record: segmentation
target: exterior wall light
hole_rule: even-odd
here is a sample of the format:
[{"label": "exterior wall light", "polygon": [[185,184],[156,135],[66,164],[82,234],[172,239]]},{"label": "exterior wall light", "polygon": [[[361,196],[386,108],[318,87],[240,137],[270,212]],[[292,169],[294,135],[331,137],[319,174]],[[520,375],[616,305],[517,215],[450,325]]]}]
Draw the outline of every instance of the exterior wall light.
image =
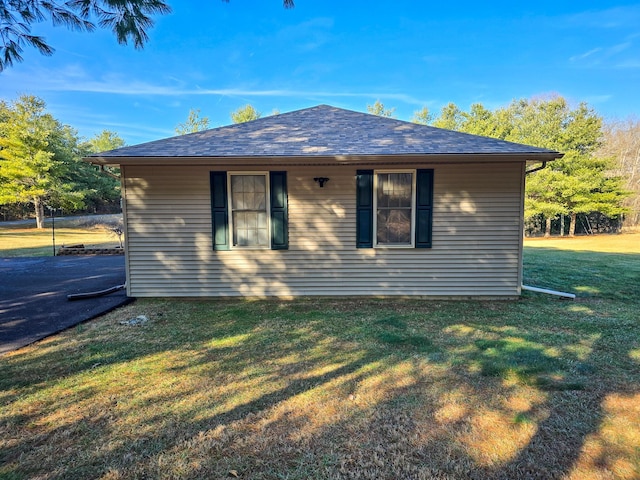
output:
[{"label": "exterior wall light", "polygon": [[315,176],[314,181],[319,183],[320,188],[323,188],[324,184],[325,183],[329,181],[330,179],[326,177],[316,177]]}]

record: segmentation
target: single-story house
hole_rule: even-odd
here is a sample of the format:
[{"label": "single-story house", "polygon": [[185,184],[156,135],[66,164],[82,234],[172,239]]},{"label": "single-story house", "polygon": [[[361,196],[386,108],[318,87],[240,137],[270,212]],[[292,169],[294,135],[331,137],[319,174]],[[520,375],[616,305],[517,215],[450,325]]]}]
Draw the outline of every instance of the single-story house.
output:
[{"label": "single-story house", "polygon": [[338,296],[342,295],[513,298],[521,293],[522,274],[524,189],[526,169],[562,156],[556,151],[523,145],[321,105],[310,108],[96,154],[85,159],[95,164],[120,166],[125,226],[127,294],[136,297],[211,297],[244,296],[255,297]]}]

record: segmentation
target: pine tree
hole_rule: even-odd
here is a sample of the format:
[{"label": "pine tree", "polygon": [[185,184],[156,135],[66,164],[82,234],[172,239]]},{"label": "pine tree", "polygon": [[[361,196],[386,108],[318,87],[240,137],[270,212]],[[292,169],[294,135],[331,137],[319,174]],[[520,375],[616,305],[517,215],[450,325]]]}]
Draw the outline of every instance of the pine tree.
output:
[{"label": "pine tree", "polygon": [[57,207],[77,208],[83,205],[83,198],[86,192],[73,182],[74,173],[73,164],[79,160],[79,151],[76,133],[69,127],[61,124],[49,114],[45,112],[46,103],[37,97],[24,95],[11,104],[0,103],[0,128],[0,204],[31,203],[34,208],[37,228],[44,228],[45,206]]}]

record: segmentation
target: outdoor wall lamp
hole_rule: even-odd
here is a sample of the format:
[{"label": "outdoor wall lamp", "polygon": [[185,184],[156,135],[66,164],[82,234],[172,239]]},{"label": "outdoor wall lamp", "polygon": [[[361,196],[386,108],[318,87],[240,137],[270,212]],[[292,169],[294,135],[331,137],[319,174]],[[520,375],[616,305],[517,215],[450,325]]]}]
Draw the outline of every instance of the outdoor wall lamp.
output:
[{"label": "outdoor wall lamp", "polygon": [[315,176],[314,181],[319,183],[320,188],[323,188],[324,184],[325,183],[329,181],[330,179],[326,177],[316,177]]}]

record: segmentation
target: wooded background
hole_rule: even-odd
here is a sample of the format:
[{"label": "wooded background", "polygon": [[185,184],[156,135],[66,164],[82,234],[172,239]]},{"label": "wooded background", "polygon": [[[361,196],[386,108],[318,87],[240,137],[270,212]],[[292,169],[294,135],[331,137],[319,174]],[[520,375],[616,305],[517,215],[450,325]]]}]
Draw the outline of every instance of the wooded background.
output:
[{"label": "wooded background", "polygon": [[[623,228],[636,228],[640,223],[640,122],[636,119],[606,121],[585,102],[573,106],[560,95],[516,100],[504,107],[490,110],[480,103],[472,104],[467,112],[450,102],[436,115],[432,115],[426,107],[415,113],[412,122],[556,150],[564,154],[563,158],[549,163],[545,168],[527,176],[525,208],[525,235],[566,235],[619,232]],[[0,100],[0,220],[36,217],[37,227],[42,228],[45,214],[115,213],[120,209],[120,187],[117,168],[103,171],[81,160],[85,156],[126,145],[118,133],[106,130],[89,139],[81,139],[73,127],[64,125],[47,112],[45,102],[35,96],[24,95],[10,102]],[[176,133],[185,134],[209,128],[209,120],[197,110],[191,110],[185,123],[176,126]],[[234,124],[262,117],[250,104],[230,114]],[[392,118],[395,110],[378,101],[366,107],[369,113]]]}]

